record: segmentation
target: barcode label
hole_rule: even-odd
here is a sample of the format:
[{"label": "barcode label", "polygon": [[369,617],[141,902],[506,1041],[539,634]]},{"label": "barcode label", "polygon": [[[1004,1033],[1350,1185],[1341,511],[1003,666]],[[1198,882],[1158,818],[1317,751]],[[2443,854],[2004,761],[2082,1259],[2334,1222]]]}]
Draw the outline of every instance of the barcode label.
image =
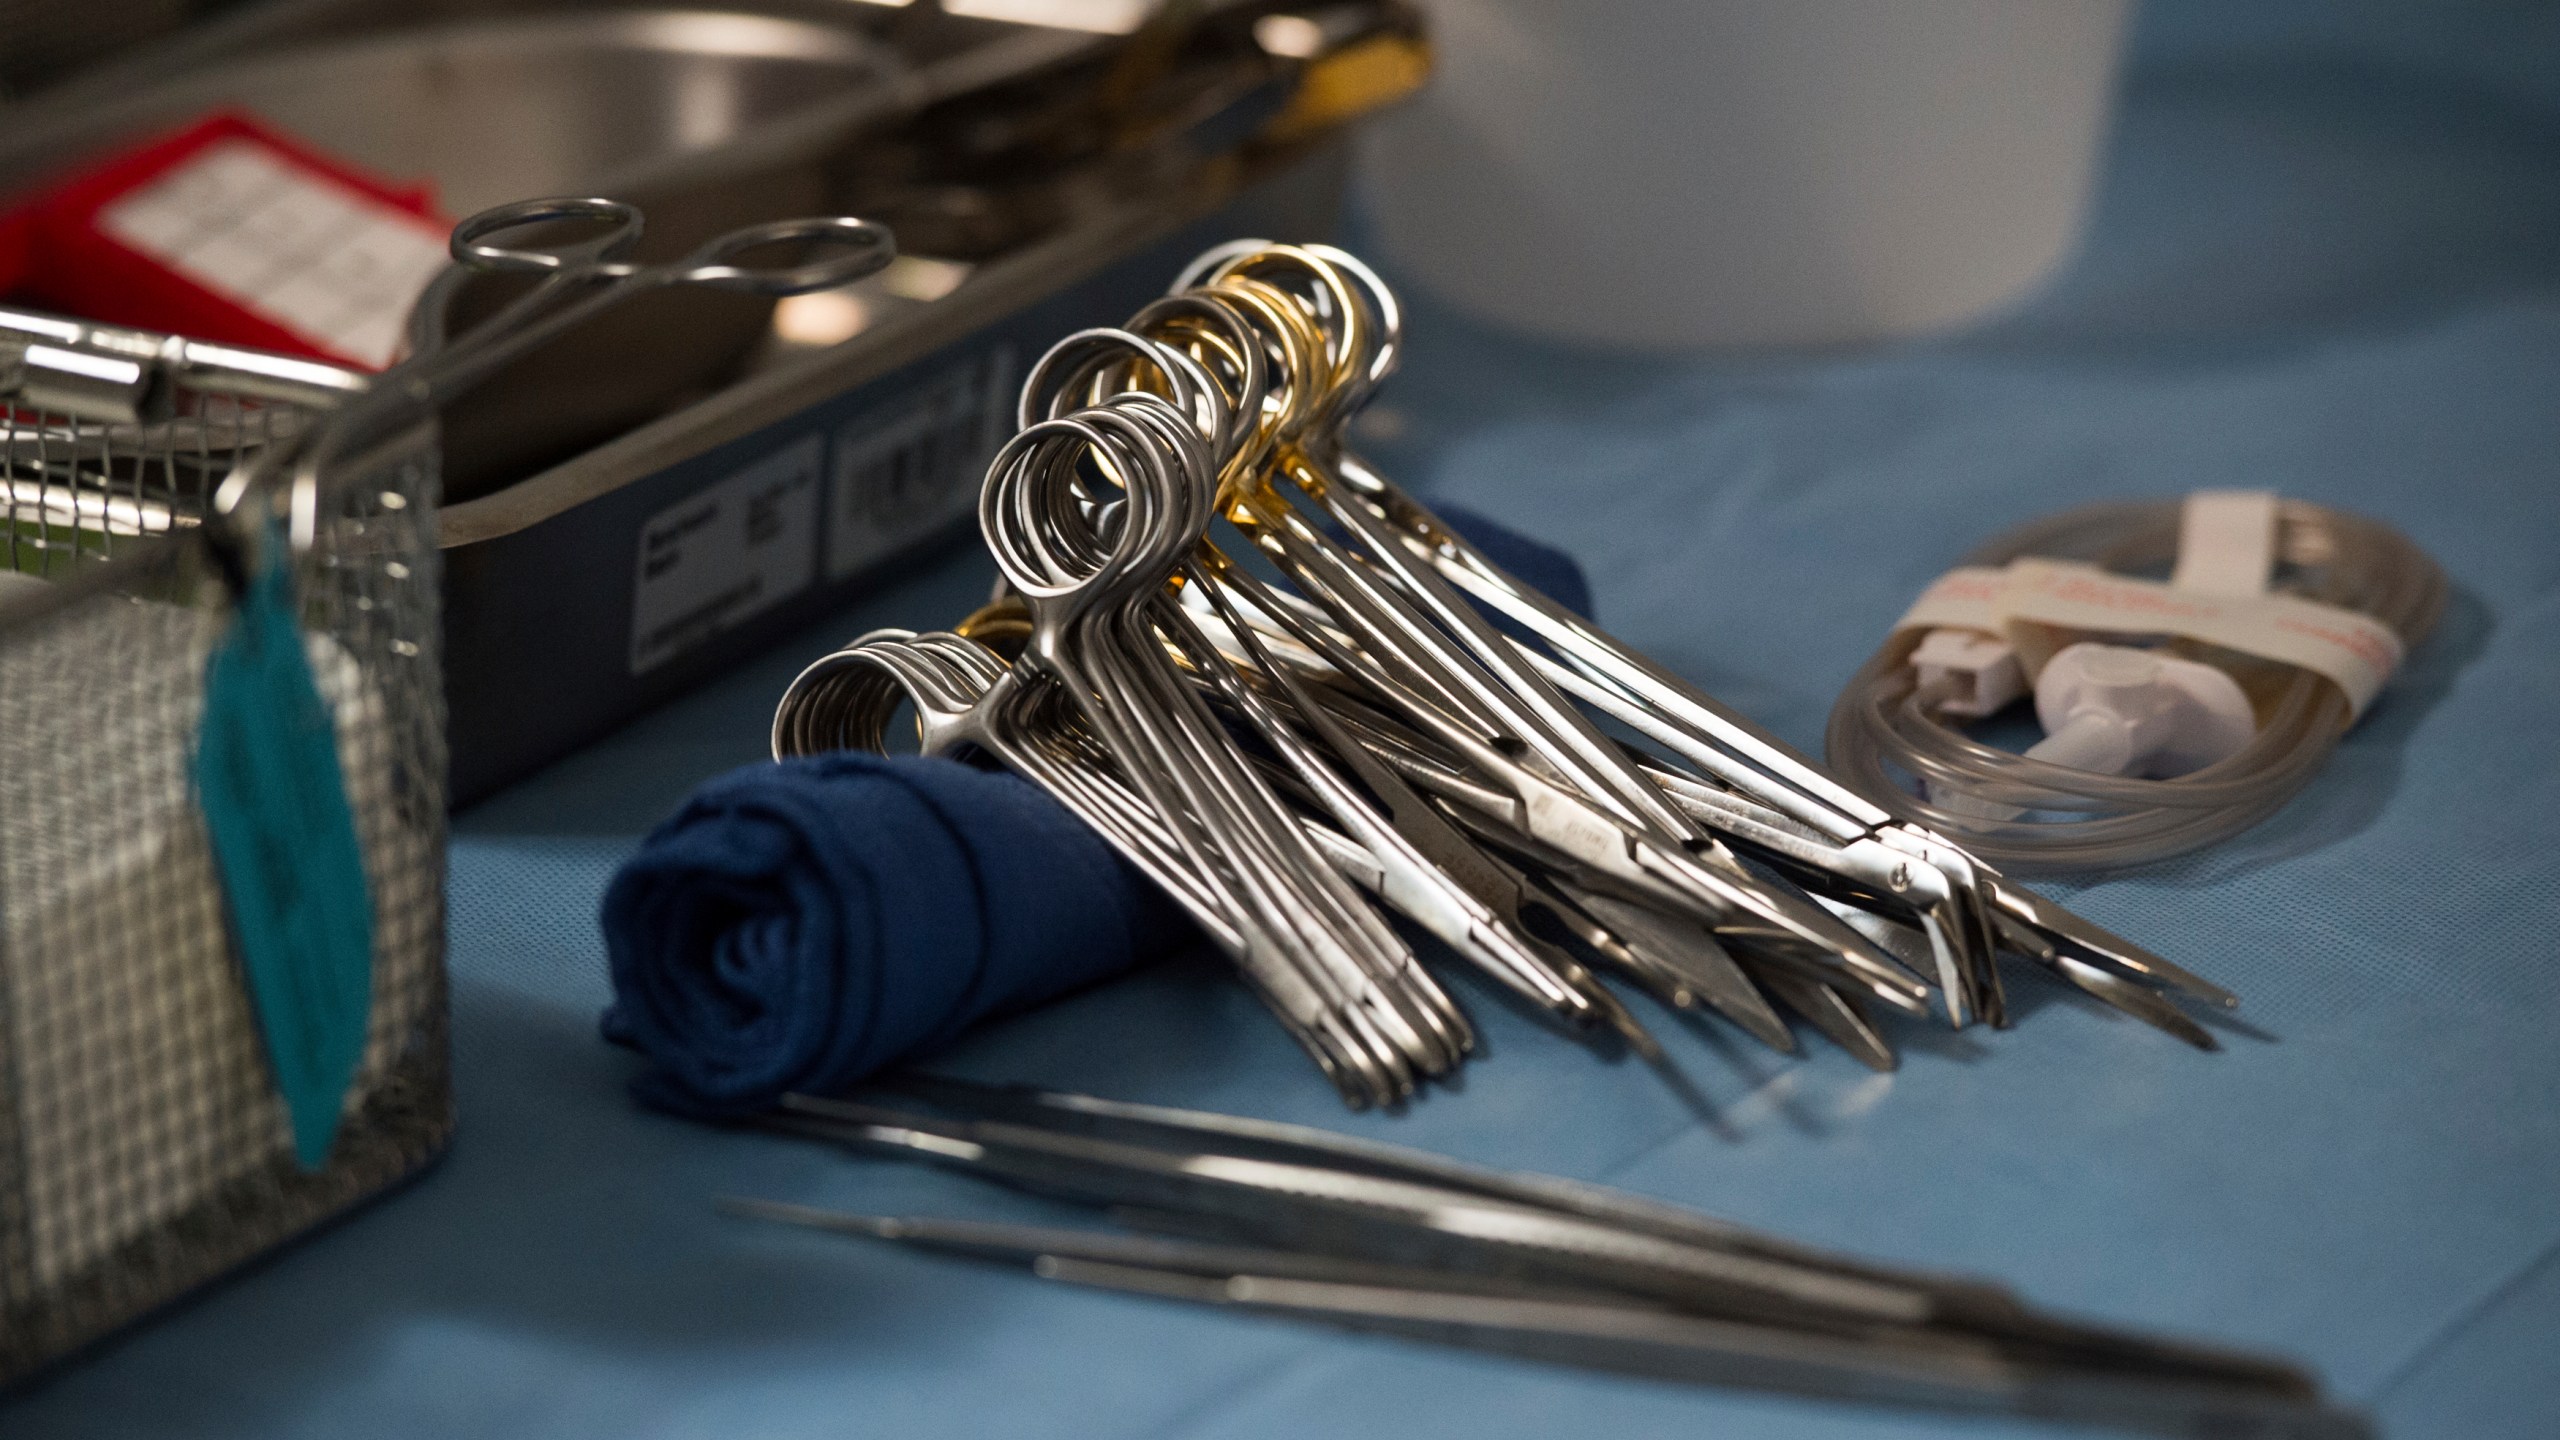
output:
[{"label": "barcode label", "polygon": [[333,355],[379,370],[398,354],[406,318],[423,288],[447,261],[445,238],[431,223],[307,170],[250,139],[232,139],[212,145],[100,210],[97,223],[106,235],[192,282]]},{"label": "barcode label", "polygon": [[828,577],[841,580],[952,523],[974,507],[986,463],[1010,432],[1014,363],[1011,347],[1000,345],[960,363],[919,387],[863,412],[835,429],[827,558]]},{"label": "barcode label", "polygon": [[817,509],[823,456],[820,436],[811,435],[655,514],[642,526],[636,556],[630,660],[632,674],[643,674],[809,588],[816,576]]}]

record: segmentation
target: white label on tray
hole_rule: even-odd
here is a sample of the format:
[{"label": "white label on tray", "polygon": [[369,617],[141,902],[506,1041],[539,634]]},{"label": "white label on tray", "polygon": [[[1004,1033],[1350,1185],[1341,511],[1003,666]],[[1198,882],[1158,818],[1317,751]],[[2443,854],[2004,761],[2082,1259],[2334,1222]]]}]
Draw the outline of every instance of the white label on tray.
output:
[{"label": "white label on tray", "polygon": [[235,139],[214,144],[112,202],[96,218],[103,233],[178,275],[339,358],[379,370],[398,355],[406,317],[420,292],[447,261],[445,237],[431,223],[298,165],[253,140]]},{"label": "white label on tray", "polygon": [[1002,345],[947,370],[920,388],[871,408],[836,428],[826,569],[831,580],[841,580],[944,527],[974,508],[986,464],[1010,431],[1014,365],[1011,347]]},{"label": "white label on tray", "polygon": [[644,673],[807,589],[815,579],[822,442],[812,434],[652,516],[641,529],[636,560],[630,658],[632,674]]}]

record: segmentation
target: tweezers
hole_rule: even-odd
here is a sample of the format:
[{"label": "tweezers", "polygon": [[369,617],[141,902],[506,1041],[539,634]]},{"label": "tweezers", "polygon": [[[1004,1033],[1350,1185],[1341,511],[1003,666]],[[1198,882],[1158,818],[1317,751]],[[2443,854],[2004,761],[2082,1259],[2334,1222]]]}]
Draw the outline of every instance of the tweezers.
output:
[{"label": "tweezers", "polygon": [[1146,1234],[842,1214],[762,1201],[724,1201],[734,1213],[1029,1267],[1050,1280],[1386,1332],[1583,1367],[1865,1401],[2001,1412],[2200,1437],[2349,1437],[2369,1434],[2360,1418],[2324,1405],[2314,1379],[2282,1361],[2047,1318],[1995,1284],[1868,1264],[1633,1195],[1555,1177],[1497,1171],[1394,1145],[1284,1123],[908,1074],[886,1086],[945,1115],[795,1095],[765,1124],[873,1152],[927,1160],[1027,1190],[1102,1205]]}]

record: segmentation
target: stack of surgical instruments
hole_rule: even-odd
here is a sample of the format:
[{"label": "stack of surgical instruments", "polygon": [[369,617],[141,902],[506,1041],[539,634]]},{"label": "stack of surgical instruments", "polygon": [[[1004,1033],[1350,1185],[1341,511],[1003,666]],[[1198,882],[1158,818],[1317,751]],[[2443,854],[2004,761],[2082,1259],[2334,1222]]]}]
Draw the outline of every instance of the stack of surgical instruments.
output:
[{"label": "stack of surgical instruments", "polygon": [[1107,1207],[1130,1228],[1118,1231],[850,1214],[761,1200],[724,1200],[732,1213],[1029,1267],[1052,1281],[1383,1332],[1618,1372],[1868,1401],[2011,1413],[2194,1437],[2364,1436],[2361,1420],[2324,1405],[2316,1379],[2285,1362],[2177,1340],[2109,1330],[2037,1312],[1995,1283],[1869,1264],[1651,1200],[1557,1177],[1488,1170],[1416,1150],[1301,1126],[909,1074],[887,1083],[934,1112],[794,1096],[765,1123],[871,1153],[935,1163],[1024,1191]]},{"label": "stack of surgical instruments", "polygon": [[1344,445],[1344,426],[1399,360],[1399,302],[1359,260],[1331,246],[1237,242],[1206,253],[1124,329],[1085,330],[1058,343],[1026,376],[1015,435],[989,466],[979,517],[1007,587],[956,633],[872,632],[808,668],[787,692],[773,723],[776,757],[884,745],[890,720],[911,705],[927,753],[975,748],[1048,789],[1188,910],[1355,1106],[1394,1103],[1463,1062],[1475,1038],[1466,1017],[1386,917],[1401,916],[1538,1011],[1651,1056],[1654,1040],[1594,973],[1596,966],[1683,1010],[1711,1011],[1785,1052],[1790,1011],[1874,1067],[1896,1063],[1876,1010],[2006,1025],[2000,950],[2202,1049],[2215,1041],[2174,999],[2228,1008],[2234,996],[2011,882],[1933,831],[1895,819],[1771,736],[1504,570]]}]

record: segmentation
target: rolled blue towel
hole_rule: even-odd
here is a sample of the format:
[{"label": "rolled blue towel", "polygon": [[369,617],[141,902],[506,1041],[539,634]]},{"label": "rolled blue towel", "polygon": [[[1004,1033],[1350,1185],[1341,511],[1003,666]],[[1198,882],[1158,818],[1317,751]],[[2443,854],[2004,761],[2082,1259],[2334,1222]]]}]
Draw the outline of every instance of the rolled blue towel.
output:
[{"label": "rolled blue towel", "polygon": [[743,767],[708,782],[649,836],[609,887],[601,911],[616,999],[604,1018],[606,1037],[634,1046],[655,1063],[634,1092],[655,1107],[710,1116],[763,1109],[788,1090],[837,1091],[908,1054],[939,1045],[972,1021],[1062,994],[1168,953],[1197,936],[1177,910],[1064,808],[1028,781],[946,760],[846,752]]},{"label": "rolled blue towel", "polygon": [[[763,1110],[788,1091],[837,1092],[902,1059],[940,1047],[976,1021],[1045,1001],[1175,952],[1199,937],[1175,906],[1051,796],[1019,778],[946,760],[846,752],[743,767],[707,782],[648,836],[609,886],[600,912],[616,999],[602,1017],[605,1038],[640,1051],[652,1065],[632,1086],[641,1102],[678,1113],[719,1118]],[[1583,611],[1588,587],[1572,559],[1470,514],[1441,513],[1514,575]]]}]

